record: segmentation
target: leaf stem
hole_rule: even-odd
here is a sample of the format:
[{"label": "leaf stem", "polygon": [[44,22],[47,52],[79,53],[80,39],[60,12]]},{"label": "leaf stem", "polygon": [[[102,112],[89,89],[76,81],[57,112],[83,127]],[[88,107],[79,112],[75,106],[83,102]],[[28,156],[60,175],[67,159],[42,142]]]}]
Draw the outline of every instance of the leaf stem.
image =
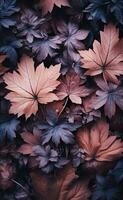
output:
[{"label": "leaf stem", "polygon": [[11,179],[12,182],[19,186],[29,195],[31,194],[28,192],[29,191],[25,189],[24,186],[20,184],[20,183],[13,179]]},{"label": "leaf stem", "polygon": [[68,98],[69,100],[68,96],[65,101],[64,105],[59,113],[58,118],[60,117],[60,116],[63,112],[66,107],[66,106],[68,102]]}]

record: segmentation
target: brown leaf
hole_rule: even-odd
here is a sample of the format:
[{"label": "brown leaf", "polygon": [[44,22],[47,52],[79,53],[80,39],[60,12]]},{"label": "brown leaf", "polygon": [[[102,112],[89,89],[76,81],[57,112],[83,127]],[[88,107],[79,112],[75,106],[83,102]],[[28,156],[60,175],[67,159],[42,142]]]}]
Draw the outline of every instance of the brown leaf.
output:
[{"label": "brown leaf", "polygon": [[34,131],[33,130],[33,134],[29,132],[25,131],[26,132],[21,133],[21,136],[24,141],[24,142],[28,143],[26,144],[21,145],[21,146],[18,150],[18,152],[24,154],[24,155],[29,154],[31,154],[33,151],[33,147],[36,145],[40,145],[41,140],[40,133],[38,133]]},{"label": "brown leaf", "polygon": [[85,160],[90,161],[112,161],[117,159],[123,156],[123,142],[115,136],[113,136],[109,135],[109,126],[106,122],[102,121],[100,121],[96,123],[90,130],[87,128],[79,130],[79,131],[77,135],[77,141],[80,147],[84,150],[85,154]]},{"label": "brown leaf", "polygon": [[56,88],[59,84],[59,81],[57,81],[58,76],[59,78],[60,72],[59,74],[60,69],[60,65],[50,66],[50,68],[45,68],[43,64],[43,63],[38,66],[35,71],[33,59],[29,57],[25,56],[21,59],[21,61],[18,68],[18,72],[14,71],[13,73],[9,73],[5,74],[4,79],[4,80],[7,85],[7,89],[12,91],[4,98],[10,100],[11,104],[12,104],[9,112],[14,114],[18,114],[18,117],[24,114],[26,117],[26,119],[30,117],[33,113],[35,115],[38,110],[38,103],[42,104],[46,104],[49,102],[53,102],[54,100],[58,100],[58,98],[52,91],[56,89]]},{"label": "brown leaf", "polygon": [[83,100],[83,107],[86,113],[87,111],[88,113],[94,110],[93,101],[94,103],[96,99],[96,95],[97,94],[93,93],[87,97]]},{"label": "brown leaf", "polygon": [[69,73],[61,80],[61,84],[58,86],[58,90],[57,95],[58,96],[60,100],[62,100],[67,97],[69,97],[69,98],[73,103],[80,104],[82,103],[82,101],[81,97],[85,97],[89,95],[92,91],[93,90],[89,89],[83,85],[83,83],[79,76],[75,73],[71,72]]},{"label": "brown leaf", "polygon": [[18,150],[18,152],[24,155],[27,155],[32,153],[33,151],[33,145],[25,144],[21,145],[21,146]]},{"label": "brown leaf", "polygon": [[70,6],[68,0],[40,0],[40,5],[42,9],[42,13],[45,14],[47,14],[49,11],[51,13],[54,7],[55,6],[59,7],[64,6]]},{"label": "brown leaf", "polygon": [[29,144],[34,145],[38,145],[40,142],[40,134],[34,134],[36,133],[31,134],[30,132],[24,132],[20,134],[22,135],[21,136],[24,141]]},{"label": "brown leaf", "polygon": [[89,177],[87,180],[80,180],[78,176],[75,174],[75,170],[70,166],[66,166],[58,172],[57,173],[56,175],[52,176],[43,174],[40,170],[36,170],[31,172],[32,183],[34,187],[35,191],[37,195],[37,199],[40,200],[49,200],[50,197],[50,200],[88,200],[89,196],[90,196],[90,192],[88,188]]},{"label": "brown leaf", "polygon": [[118,29],[114,26],[110,24],[104,27],[104,32],[101,31],[100,34],[100,41],[99,43],[96,39],[93,44],[93,49],[85,50],[80,51],[80,56],[82,57],[82,61],[84,65],[81,66],[87,70],[85,74],[91,76],[95,76],[101,74],[103,75],[104,80],[112,81],[113,82],[118,83],[118,81],[117,76],[122,75],[123,75],[123,62],[122,64],[123,58],[123,39],[119,39],[119,33]]}]

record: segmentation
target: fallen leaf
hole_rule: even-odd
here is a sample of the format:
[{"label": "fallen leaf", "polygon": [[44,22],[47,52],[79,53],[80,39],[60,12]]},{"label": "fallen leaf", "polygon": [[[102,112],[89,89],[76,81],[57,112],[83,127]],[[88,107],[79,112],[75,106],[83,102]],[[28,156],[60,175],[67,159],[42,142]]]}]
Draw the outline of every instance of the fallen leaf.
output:
[{"label": "fallen leaf", "polygon": [[57,81],[58,76],[59,78],[60,72],[59,74],[60,69],[60,65],[50,66],[50,68],[45,68],[43,63],[38,66],[35,71],[33,59],[29,57],[25,56],[21,59],[17,72],[15,71],[12,73],[7,73],[3,78],[6,84],[7,84],[6,88],[12,92],[9,92],[5,98],[11,101],[11,107],[9,111],[9,112],[14,114],[18,114],[18,117],[24,114],[26,117],[26,119],[30,117],[33,113],[35,115],[38,110],[38,103],[42,104],[46,104],[49,102],[53,102],[54,100],[58,100],[58,97],[52,91],[56,89],[56,88],[59,84],[59,81]]},{"label": "fallen leaf", "polygon": [[45,14],[47,14],[49,11],[51,13],[55,5],[56,6],[60,8],[61,6],[65,6],[69,7],[70,6],[68,0],[40,0],[40,5],[42,9],[42,13]]},{"label": "fallen leaf", "polygon": [[82,97],[85,97],[89,95],[92,91],[93,90],[89,89],[84,85],[83,84],[82,80],[81,80],[79,75],[75,73],[71,72],[69,72],[66,76],[62,78],[61,83],[58,87],[58,89],[57,96],[58,96],[60,100],[62,100],[67,97],[69,97],[70,100],[74,103],[78,104],[82,104]]},{"label": "fallen leaf", "polygon": [[87,128],[85,128],[78,131],[77,137],[77,141],[80,147],[84,150],[85,154],[85,155],[84,159],[87,161],[111,161],[116,160],[123,156],[123,142],[115,136],[110,135],[109,130],[109,125],[104,121],[98,121],[90,130]]},{"label": "fallen leaf", "polygon": [[101,79],[97,79],[96,82],[99,88],[96,92],[96,96],[93,100],[92,98],[92,107],[96,110],[104,106],[105,117],[106,116],[108,116],[110,118],[115,115],[116,111],[117,106],[118,107],[122,110],[123,110],[123,88],[122,86],[111,83],[108,83],[108,84]]},{"label": "fallen leaf", "polygon": [[33,130],[33,134],[27,131],[26,131],[22,133],[21,134],[21,138],[24,140],[25,144],[21,145],[19,149],[18,148],[18,152],[24,154],[24,155],[31,154],[33,151],[33,147],[37,145],[40,145],[41,139],[40,133],[38,133],[34,131]]},{"label": "fallen leaf", "polygon": [[43,145],[47,143],[51,140],[57,146],[59,145],[61,141],[65,143],[66,144],[73,144],[74,142],[74,136],[73,132],[77,130],[80,126],[80,123],[70,123],[66,120],[63,118],[59,118],[56,112],[53,111],[55,110],[49,110],[46,116],[46,121],[42,122],[38,124],[37,123],[37,128],[42,131],[42,137]]},{"label": "fallen leaf", "polygon": [[86,72],[85,74],[91,76],[95,76],[101,74],[103,75],[104,80],[110,81],[115,83],[119,83],[118,82],[117,76],[122,75],[123,75],[123,39],[119,39],[119,30],[114,26],[110,24],[106,26],[105,26],[103,31],[100,32],[100,42],[96,40],[95,40],[93,44],[93,51],[92,49],[79,51],[80,55],[82,58],[82,63],[83,63],[82,67],[88,70]]},{"label": "fallen leaf", "polygon": [[75,174],[75,170],[71,166],[67,165],[69,166],[64,167],[64,169],[60,169],[55,176],[46,175],[42,173],[41,172],[40,170],[36,170],[31,172],[32,183],[34,187],[35,191],[37,195],[37,199],[40,200],[49,200],[49,196],[50,198],[50,200],[88,200],[90,195],[90,192],[88,188],[89,178],[88,178],[85,180],[83,180],[79,179],[78,175]]}]

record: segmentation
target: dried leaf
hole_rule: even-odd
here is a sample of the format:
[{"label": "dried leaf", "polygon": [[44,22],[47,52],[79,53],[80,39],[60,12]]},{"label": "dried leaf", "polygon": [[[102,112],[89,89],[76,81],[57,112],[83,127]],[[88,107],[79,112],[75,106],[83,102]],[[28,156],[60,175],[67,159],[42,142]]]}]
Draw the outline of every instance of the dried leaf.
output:
[{"label": "dried leaf", "polygon": [[65,6],[70,6],[68,0],[40,0],[40,5],[42,9],[42,13],[45,14],[49,12],[51,13],[55,5],[58,7]]},{"label": "dried leaf", "polygon": [[111,136],[109,132],[109,126],[106,122],[102,121],[100,121],[96,123],[90,130],[87,128],[80,130],[77,135],[77,142],[78,142],[80,147],[84,150],[85,154],[85,158],[84,159],[88,161],[112,161],[117,159],[123,156],[123,142],[115,136]]},{"label": "dried leaf", "polygon": [[78,104],[82,104],[82,99],[80,98],[88,96],[92,91],[93,90],[89,89],[84,85],[83,84],[82,80],[80,79],[79,75],[78,75],[75,73],[69,73],[64,77],[62,78],[61,83],[58,87],[58,89],[57,96],[58,96],[60,100],[62,100],[67,97],[69,97],[70,100],[74,103]]},{"label": "dried leaf", "polygon": [[109,117],[110,118],[115,115],[116,111],[116,106],[120,108],[122,111],[123,109],[123,88],[122,86],[111,83],[108,83],[108,84],[101,79],[97,79],[96,82],[100,89],[96,91],[96,96],[92,101],[92,107],[96,110],[102,107],[103,105],[104,107],[104,109],[105,115]]},{"label": "dried leaf", "polygon": [[38,66],[35,71],[33,59],[30,58],[26,56],[24,56],[21,61],[19,65],[18,72],[9,73],[5,74],[4,79],[4,80],[7,85],[7,89],[12,91],[4,98],[10,100],[11,104],[12,104],[9,112],[14,114],[18,114],[18,117],[24,114],[26,117],[26,119],[30,117],[33,113],[35,115],[38,109],[38,103],[45,104],[49,102],[53,102],[54,100],[58,100],[58,98],[52,91],[59,85],[59,81],[56,80],[59,76],[60,65],[52,66],[48,69],[44,67],[43,63]]},{"label": "dried leaf", "polygon": [[101,31],[100,34],[100,40],[102,41],[98,42],[97,40],[94,41],[93,46],[93,51],[92,49],[80,51],[80,55],[82,58],[82,62],[85,64],[81,66],[87,70],[85,74],[91,76],[95,76],[101,74],[103,75],[104,80],[112,81],[113,82],[118,83],[118,81],[117,76],[122,75],[123,75],[123,62],[122,64],[123,58],[123,40],[121,39],[119,39],[119,30],[114,26],[110,24],[104,27],[104,32]]},{"label": "dried leaf", "polygon": [[40,144],[41,140],[40,134],[36,132],[36,134],[34,130],[33,133],[33,134],[29,132],[25,131],[26,132],[21,133],[21,136],[24,141],[25,142],[26,142],[25,144],[21,145],[22,146],[18,149],[18,153],[19,152],[25,155],[27,154],[31,154],[33,151],[33,147]]},{"label": "dried leaf", "polygon": [[49,200],[49,196],[51,200],[88,200],[89,196],[90,196],[90,192],[88,188],[88,185],[89,179],[85,180],[80,180],[78,176],[75,174],[75,170],[70,166],[69,165],[65,167],[56,174],[56,176],[50,176],[42,174],[40,171],[36,170],[31,172],[31,176],[33,185],[35,189],[37,195],[37,199],[40,200]]}]

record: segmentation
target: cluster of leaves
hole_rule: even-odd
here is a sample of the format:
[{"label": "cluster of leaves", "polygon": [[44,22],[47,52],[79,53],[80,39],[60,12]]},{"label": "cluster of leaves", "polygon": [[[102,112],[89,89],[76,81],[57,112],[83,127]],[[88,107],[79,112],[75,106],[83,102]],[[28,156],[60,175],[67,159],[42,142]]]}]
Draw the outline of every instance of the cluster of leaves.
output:
[{"label": "cluster of leaves", "polygon": [[50,196],[50,200],[86,200],[90,199],[95,200],[121,200],[123,197],[122,187],[123,183],[123,127],[122,123],[123,105],[123,0],[34,0],[30,1],[26,0],[0,0],[0,113],[0,198],[4,200],[47,200]]},{"label": "cluster of leaves", "polygon": [[101,199],[111,200],[114,199],[119,200],[121,199],[123,194],[122,192],[123,176],[123,160],[120,160],[114,168],[115,169],[110,170],[105,176],[97,175],[96,177],[95,190],[93,194],[92,200],[96,200]]}]

